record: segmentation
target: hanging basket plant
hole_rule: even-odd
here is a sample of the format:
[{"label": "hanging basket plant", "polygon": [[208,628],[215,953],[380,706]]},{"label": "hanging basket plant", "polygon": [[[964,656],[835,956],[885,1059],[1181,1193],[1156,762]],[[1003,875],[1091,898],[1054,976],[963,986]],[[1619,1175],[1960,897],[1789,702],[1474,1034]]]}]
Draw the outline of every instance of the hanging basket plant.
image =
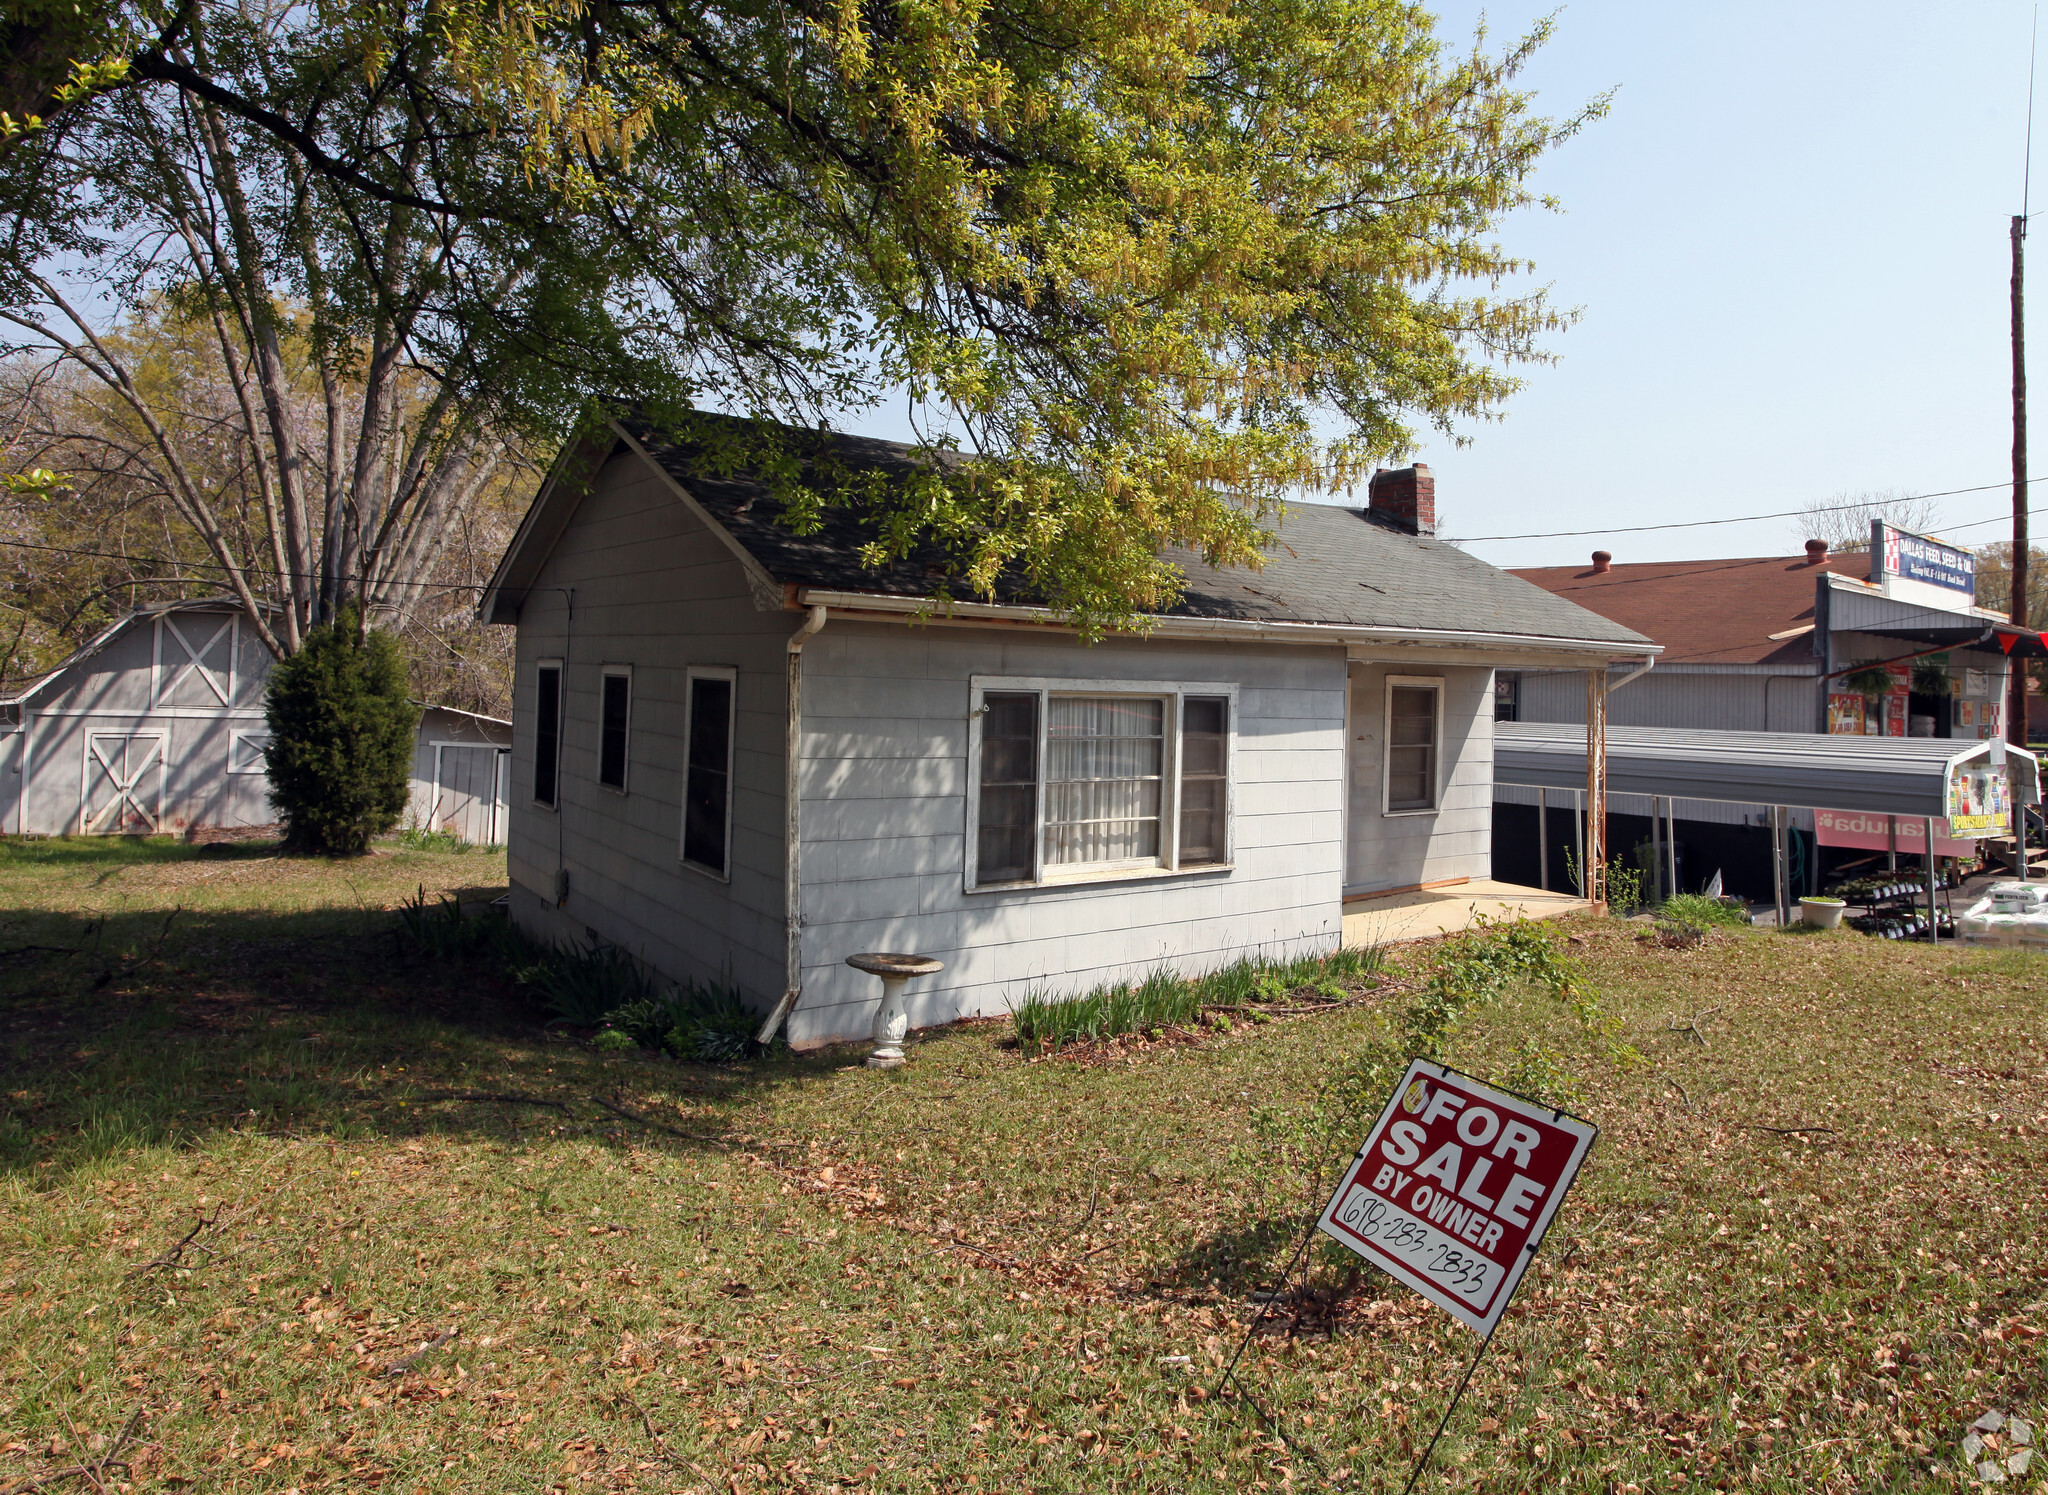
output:
[{"label": "hanging basket plant", "polygon": [[1887,667],[1874,663],[1864,663],[1844,673],[1841,678],[1844,688],[1862,695],[1868,701],[1875,701],[1889,695],[1893,687],[1892,675]]},{"label": "hanging basket plant", "polygon": [[1950,689],[1950,671],[1945,659],[1929,658],[1914,663],[1911,673],[1911,691],[1918,694],[1938,696],[1948,694]]}]

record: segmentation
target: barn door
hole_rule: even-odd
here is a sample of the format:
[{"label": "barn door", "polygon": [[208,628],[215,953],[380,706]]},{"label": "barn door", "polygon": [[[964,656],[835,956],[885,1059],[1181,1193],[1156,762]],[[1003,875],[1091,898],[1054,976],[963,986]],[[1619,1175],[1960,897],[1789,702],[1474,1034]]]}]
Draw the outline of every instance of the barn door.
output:
[{"label": "barn door", "polygon": [[154,733],[90,733],[86,736],[79,831],[83,834],[156,834],[161,826],[166,734]]},{"label": "barn door", "polygon": [[434,828],[454,834],[466,842],[485,844],[493,840],[498,774],[495,745],[439,744],[436,748],[436,771]]}]

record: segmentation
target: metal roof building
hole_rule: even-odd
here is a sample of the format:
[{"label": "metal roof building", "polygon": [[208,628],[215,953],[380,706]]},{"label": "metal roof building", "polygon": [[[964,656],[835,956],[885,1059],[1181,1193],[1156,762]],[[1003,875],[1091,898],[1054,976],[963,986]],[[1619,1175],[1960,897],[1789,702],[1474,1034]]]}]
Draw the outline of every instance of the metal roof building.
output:
[{"label": "metal roof building", "polygon": [[[1905,817],[1945,816],[1947,780],[1953,764],[1988,757],[1991,743],[1959,740],[1718,731],[1701,728],[1607,727],[1608,792],[1740,804],[1867,811]],[[1581,725],[1500,722],[1495,725],[1495,782],[1546,789],[1583,790],[1586,784],[1586,732]],[[2008,745],[2007,756],[2020,770],[2022,797],[2030,802],[2039,796],[2038,765],[2033,754]]]}]

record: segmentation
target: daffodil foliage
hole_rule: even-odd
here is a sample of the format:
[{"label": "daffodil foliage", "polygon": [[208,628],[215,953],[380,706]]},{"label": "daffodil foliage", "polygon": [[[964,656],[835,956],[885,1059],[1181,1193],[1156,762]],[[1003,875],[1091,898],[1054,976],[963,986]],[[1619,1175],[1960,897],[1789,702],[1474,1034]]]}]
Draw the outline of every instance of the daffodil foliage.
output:
[{"label": "daffodil foliage", "polygon": [[[576,343],[494,390],[498,419],[561,410],[565,394],[681,424],[690,408],[721,408],[801,426],[858,426],[865,407],[907,401],[931,447],[960,451],[921,482],[880,488],[793,477],[784,487],[786,522],[803,529],[828,505],[857,505],[871,522],[875,559],[935,544],[951,557],[950,595],[989,594],[1005,576],[1096,631],[1172,605],[1178,552],[1255,566],[1286,494],[1343,491],[1429,426],[1453,431],[1496,410],[1559,317],[1494,237],[1504,214],[1531,201],[1528,176],[1542,154],[1599,109],[1543,118],[1516,81],[1544,29],[1504,49],[1445,42],[1422,7],[1386,0],[368,0],[280,11],[266,34],[291,62],[228,73],[180,46],[139,50],[120,87],[175,88],[271,137],[322,189],[475,227],[503,274],[505,235],[533,230],[534,257],[510,273],[576,289]],[[586,260],[550,281],[545,256]]]}]

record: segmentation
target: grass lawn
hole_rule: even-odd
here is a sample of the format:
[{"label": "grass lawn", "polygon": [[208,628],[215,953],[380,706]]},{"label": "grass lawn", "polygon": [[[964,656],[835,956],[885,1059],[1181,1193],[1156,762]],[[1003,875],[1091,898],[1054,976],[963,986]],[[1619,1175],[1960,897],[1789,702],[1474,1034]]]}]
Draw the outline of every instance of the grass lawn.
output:
[{"label": "grass lawn", "polygon": [[[1383,986],[1314,1015],[1028,1058],[997,1023],[927,1034],[905,1071],[867,1072],[849,1049],[717,1068],[604,1052],[554,1032],[490,972],[409,954],[390,911],[418,887],[483,900],[503,887],[501,856],[392,850],[352,863],[279,860],[271,848],[57,840],[0,847],[0,1489],[87,1463],[111,1490],[1174,1490],[1399,1489],[1476,1341],[1329,1246],[1286,1298],[1243,1370],[1287,1432],[1283,1443],[1239,1397],[1206,1395],[1321,1188],[1279,1139],[1412,986],[1431,948],[1396,951]],[[1561,926],[1640,1063],[1614,1060],[1548,1000],[1528,993],[1474,1013],[1455,1031],[1449,1062],[1482,1075],[1506,1069],[1531,1038],[1558,1051],[1603,1135],[1448,1432],[1423,1489],[1898,1491],[1964,1487],[1959,1442],[1987,1408],[2048,1423],[2048,965],[2030,955],[1743,930],[1672,949],[1639,924],[1583,920]]]}]

